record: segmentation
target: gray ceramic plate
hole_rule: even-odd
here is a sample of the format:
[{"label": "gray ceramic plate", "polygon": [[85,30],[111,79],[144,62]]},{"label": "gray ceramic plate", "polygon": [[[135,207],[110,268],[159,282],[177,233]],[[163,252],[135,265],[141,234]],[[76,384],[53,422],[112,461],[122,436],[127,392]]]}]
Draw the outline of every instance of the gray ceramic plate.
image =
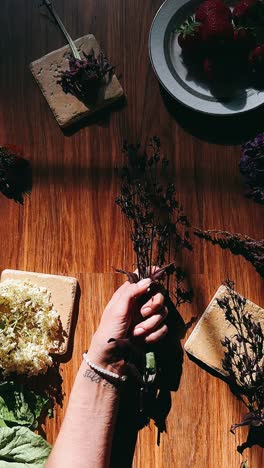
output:
[{"label": "gray ceramic plate", "polygon": [[197,0],[167,0],[160,8],[153,21],[149,38],[149,50],[151,62],[154,70],[159,80],[165,89],[175,98],[185,105],[198,111],[214,115],[230,115],[245,112],[256,108],[264,103],[264,91],[255,89],[247,85],[247,78],[242,78],[239,83],[227,82],[225,87],[221,85],[216,89],[212,90],[201,76],[200,78],[190,72],[190,67],[187,67],[183,60],[175,31],[183,22],[186,18],[195,13],[201,1]]}]

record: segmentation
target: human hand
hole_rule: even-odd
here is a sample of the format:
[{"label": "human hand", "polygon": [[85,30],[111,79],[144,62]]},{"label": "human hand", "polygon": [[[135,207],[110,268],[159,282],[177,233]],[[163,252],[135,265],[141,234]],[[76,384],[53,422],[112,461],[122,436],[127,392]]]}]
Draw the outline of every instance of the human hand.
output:
[{"label": "human hand", "polygon": [[164,304],[164,296],[160,293],[154,294],[144,305],[139,308],[138,299],[148,292],[152,280],[148,278],[132,284],[127,281],[115,292],[104,311],[98,328],[93,337],[91,345],[88,354],[90,360],[101,366],[105,367],[115,364],[115,343],[108,343],[110,339],[120,340],[130,338],[136,343],[138,337],[148,343],[155,343],[168,333],[167,327],[163,322],[166,317],[168,312]]}]

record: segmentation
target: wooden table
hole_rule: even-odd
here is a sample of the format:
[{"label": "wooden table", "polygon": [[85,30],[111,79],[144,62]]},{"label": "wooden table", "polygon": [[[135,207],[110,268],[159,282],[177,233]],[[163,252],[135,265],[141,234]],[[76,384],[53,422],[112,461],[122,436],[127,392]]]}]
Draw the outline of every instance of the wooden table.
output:
[{"label": "wooden table", "polygon": [[[203,228],[221,228],[250,235],[254,238],[263,238],[263,208],[243,197],[244,188],[238,169],[240,150],[238,143],[261,128],[262,113],[256,112],[247,117],[224,120],[198,116],[170,100],[161,90],[152,70],[148,56],[148,32],[155,13],[162,2],[157,0],[55,0],[56,7],[71,34],[75,38],[90,32],[97,37],[112,63],[117,65],[127,97],[127,106],[112,114],[108,121],[87,126],[71,136],[62,133],[31,76],[28,66],[30,62],[63,45],[64,39],[54,25],[40,14],[36,2],[32,0],[2,0],[1,7],[0,142],[21,145],[34,167],[34,184],[32,193],[21,206],[1,196],[0,205],[0,267],[74,276],[78,278],[81,290],[80,305],[72,358],[61,366],[65,395],[63,408],[57,408],[54,419],[47,423],[47,436],[50,443],[55,440],[63,418],[73,381],[80,363],[83,350],[88,346],[90,338],[97,325],[104,306],[122,279],[113,273],[112,266],[131,268],[133,256],[125,223],[114,201],[119,185],[116,168],[122,165],[121,145],[124,138],[132,142],[141,141],[144,146],[154,133],[160,136],[164,150],[170,158],[178,194],[193,225]],[[167,434],[162,434],[160,448],[156,444],[156,428],[151,425],[140,432],[133,467],[199,468],[239,468],[242,459],[235,447],[246,439],[247,430],[238,430],[235,436],[229,432],[230,423],[241,420],[245,410],[232,394],[226,384],[203,371],[185,356],[179,390],[172,395],[172,406],[167,422]],[[192,306],[184,306],[180,312],[187,323],[193,316],[201,314],[221,282],[228,276],[236,281],[237,290],[259,304],[264,305],[263,282],[250,264],[243,260],[197,239],[192,239],[194,252],[185,256],[184,262],[196,294]],[[246,453],[251,468],[264,467],[264,449],[255,447]]]}]

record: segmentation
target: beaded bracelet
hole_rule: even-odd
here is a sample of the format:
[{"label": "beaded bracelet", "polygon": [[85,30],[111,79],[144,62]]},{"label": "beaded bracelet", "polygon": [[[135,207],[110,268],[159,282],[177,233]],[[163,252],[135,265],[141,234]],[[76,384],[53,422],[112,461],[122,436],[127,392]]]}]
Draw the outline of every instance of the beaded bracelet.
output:
[{"label": "beaded bracelet", "polygon": [[127,376],[125,375],[121,376],[113,372],[107,370],[99,366],[98,366],[88,359],[87,355],[85,352],[83,355],[83,358],[85,361],[90,367],[92,369],[99,374],[104,375],[102,376],[108,377],[115,380],[115,381],[124,382],[127,380]]}]

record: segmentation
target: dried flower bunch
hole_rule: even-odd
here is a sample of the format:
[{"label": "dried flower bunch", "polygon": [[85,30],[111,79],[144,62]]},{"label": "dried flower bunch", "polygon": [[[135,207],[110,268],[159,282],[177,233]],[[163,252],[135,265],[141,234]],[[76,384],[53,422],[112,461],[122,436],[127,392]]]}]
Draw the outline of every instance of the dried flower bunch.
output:
[{"label": "dried flower bunch", "polygon": [[54,308],[51,301],[51,295],[44,287],[38,287],[27,281],[14,280],[10,279],[0,283],[0,367],[5,376],[11,373],[24,374],[31,376],[46,372],[48,368],[53,364],[53,360],[50,354],[58,349],[62,341],[61,330],[61,324],[59,314]]},{"label": "dried flower bunch", "polygon": [[249,410],[241,422],[230,426],[233,433],[237,427],[246,425],[255,426],[264,426],[264,334],[260,323],[253,320],[251,315],[246,308],[247,300],[234,291],[234,283],[228,279],[225,284],[227,291],[227,295],[222,298],[217,300],[219,307],[225,312],[225,318],[236,331],[234,335],[230,338],[225,337],[222,343],[226,350],[224,355],[223,364],[223,369],[227,371],[233,384],[237,387],[239,397]]},{"label": "dried flower bunch", "polygon": [[23,157],[22,149],[14,145],[8,144],[0,148],[0,191],[8,198],[13,199],[17,202],[23,204],[23,195],[30,193],[32,186],[32,176],[30,163],[25,159]]},{"label": "dried flower bunch", "polygon": [[123,168],[121,177],[122,181],[120,196],[115,199],[128,221],[130,229],[130,236],[136,256],[137,275],[130,272],[126,272],[130,281],[135,282],[151,275],[153,280],[161,280],[165,272],[168,276],[175,275],[177,280],[176,299],[178,304],[191,300],[191,293],[181,289],[180,285],[184,281],[185,276],[181,268],[176,266],[177,255],[182,248],[193,250],[189,241],[189,233],[188,229],[190,225],[187,217],[184,213],[182,205],[177,201],[175,186],[168,181],[167,169],[169,162],[167,158],[161,154],[161,145],[158,137],[153,137],[150,141],[148,151],[142,152],[139,145],[124,143],[123,151],[127,157],[127,165]]},{"label": "dried flower bunch", "polygon": [[[168,181],[168,160],[161,152],[161,145],[158,137],[153,137],[150,141],[146,151],[142,150],[140,144],[135,145],[125,142],[123,148],[127,161],[121,172],[121,189],[120,194],[116,199],[116,203],[120,207],[128,222],[130,231],[130,236],[135,254],[136,260],[133,270],[137,269],[137,274],[130,271],[116,270],[127,275],[129,282],[138,282],[141,278],[151,277],[153,282],[150,293],[141,299],[143,303],[156,291],[161,290],[165,297],[165,302],[172,313],[172,308],[178,307],[185,302],[191,302],[193,297],[193,290],[185,287],[186,274],[178,263],[181,249],[193,250],[189,241],[189,221],[184,213],[182,205],[176,200],[176,191],[174,185]],[[150,417],[155,420],[159,433],[165,430],[165,421],[167,412],[158,408],[162,401],[161,395],[165,395],[166,384],[163,380],[163,372],[158,353],[161,349],[154,345],[146,345],[142,349],[142,359],[137,364],[142,372],[142,376],[138,381],[140,385],[138,422],[140,427],[147,425]]]},{"label": "dried flower bunch", "polygon": [[[121,191],[120,196],[116,198],[116,202],[121,209],[128,221],[130,230],[130,236],[136,257],[136,266],[138,273],[132,273],[131,271],[117,270],[119,272],[126,274],[130,282],[137,282],[141,279],[150,276],[158,289],[162,290],[165,296],[169,294],[173,299],[176,307],[183,303],[192,301],[193,293],[191,289],[187,289],[183,286],[186,276],[181,267],[177,265],[177,257],[182,248],[192,250],[189,240],[189,234],[188,229],[190,225],[188,219],[184,213],[182,205],[176,200],[176,191],[174,185],[168,181],[167,169],[169,162],[166,157],[161,154],[161,145],[158,137],[154,137],[150,140],[148,151],[142,151],[140,145],[124,143],[123,151],[127,158],[127,164],[123,168],[121,176]],[[152,349],[147,348],[144,375],[145,383],[152,383],[157,373],[155,355]],[[174,278],[174,289],[169,280]]]},{"label": "dried flower bunch", "polygon": [[197,236],[210,242],[215,245],[219,245],[223,249],[227,249],[231,251],[234,255],[240,255],[244,257],[247,261],[251,262],[259,274],[264,278],[264,239],[259,241],[243,235],[235,233],[233,234],[229,232],[225,231],[217,230],[211,230],[205,231],[195,228],[194,233]]},{"label": "dried flower bunch", "polygon": [[246,184],[248,185],[249,189],[246,195],[251,198],[257,202],[264,204],[264,133],[261,133],[251,140],[246,143],[242,146],[242,154],[240,162],[240,170],[242,174],[245,178]]},{"label": "dried flower bunch", "polygon": [[42,4],[47,10],[50,16],[55,22],[61,31],[68,43],[71,50],[71,55],[69,59],[69,70],[62,71],[59,76],[58,82],[66,94],[70,93],[75,96],[80,100],[89,105],[93,105],[97,100],[100,89],[104,83],[110,80],[114,71],[114,67],[109,64],[107,58],[100,52],[97,57],[94,50],[91,50],[89,54],[82,52],[83,57],[77,48],[69,33],[66,29],[53,5],[52,0],[42,0]]},{"label": "dried flower bunch", "polygon": [[90,54],[83,53],[84,57],[81,59],[71,56],[69,60],[69,70],[63,71],[60,75],[58,82],[66,94],[70,93],[88,104],[94,104],[98,97],[99,90],[105,82],[110,80],[115,68],[109,64],[106,57],[101,53],[96,57],[93,49]]}]

